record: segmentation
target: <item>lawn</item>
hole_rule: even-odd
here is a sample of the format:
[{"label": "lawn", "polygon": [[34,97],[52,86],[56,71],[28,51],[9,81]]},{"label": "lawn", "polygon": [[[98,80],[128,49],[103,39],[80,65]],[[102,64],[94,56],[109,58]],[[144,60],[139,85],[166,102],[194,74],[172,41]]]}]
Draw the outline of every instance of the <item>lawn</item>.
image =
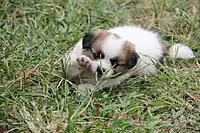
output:
[{"label": "lawn", "polygon": [[[200,4],[199,0],[31,0],[2,0],[0,4],[0,131],[19,132],[47,133],[62,132],[105,133],[119,133],[123,132],[130,133],[168,132],[173,133],[193,133],[200,132],[200,63],[199,59],[200,55]],[[105,89],[85,90],[81,90],[64,78],[61,66],[61,58],[63,54],[81,38],[86,31],[96,28],[107,28],[116,26],[123,24],[131,24],[140,25],[148,29],[158,32],[163,40],[166,46],[176,42],[183,42],[192,48],[197,58],[190,60],[169,60],[159,66],[160,74],[150,77],[141,77],[130,79],[119,86]]]}]

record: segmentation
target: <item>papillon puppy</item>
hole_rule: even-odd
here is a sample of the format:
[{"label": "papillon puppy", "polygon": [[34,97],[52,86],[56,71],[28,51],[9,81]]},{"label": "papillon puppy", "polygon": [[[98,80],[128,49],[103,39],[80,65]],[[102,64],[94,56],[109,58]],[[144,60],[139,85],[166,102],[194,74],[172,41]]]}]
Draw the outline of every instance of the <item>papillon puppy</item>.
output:
[{"label": "papillon puppy", "polygon": [[[72,80],[75,84],[86,83],[92,84],[94,85],[98,83],[103,87],[108,87],[117,85],[121,83],[125,80],[131,77],[140,76],[147,76],[156,74],[157,71],[156,66],[163,58],[165,55],[165,48],[160,37],[159,38],[158,34],[138,26],[124,25],[123,26],[115,27],[107,30],[99,29],[86,33],[80,41],[76,43],[73,49],[67,52],[64,56],[63,61],[63,65],[64,71],[68,79]],[[195,57],[191,49],[183,44],[173,44],[167,51],[168,56],[172,58],[190,59]]]}]

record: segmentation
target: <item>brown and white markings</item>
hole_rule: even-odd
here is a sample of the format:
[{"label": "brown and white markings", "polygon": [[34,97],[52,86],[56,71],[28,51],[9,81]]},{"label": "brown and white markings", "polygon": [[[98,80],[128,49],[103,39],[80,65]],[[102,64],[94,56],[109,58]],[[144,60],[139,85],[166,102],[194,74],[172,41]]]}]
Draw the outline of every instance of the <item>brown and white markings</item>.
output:
[{"label": "brown and white markings", "polygon": [[[103,71],[112,70],[112,73],[108,73],[111,75],[120,74],[117,76],[106,76],[106,82],[102,85],[106,87],[119,84],[125,80],[133,76],[139,76],[157,74],[156,65],[164,55],[164,46],[160,38],[157,34],[153,32],[137,26],[124,25],[126,26],[121,26],[112,28],[108,30],[101,29],[92,31],[85,34],[83,38],[78,42],[70,52],[65,54],[64,59],[64,70],[69,79],[73,79],[75,78],[82,81],[85,79],[83,83],[87,83],[96,84],[99,79],[95,77],[96,71],[104,74],[97,76],[101,78],[105,75]],[[173,44],[169,49],[168,55],[172,58],[190,59],[195,57],[191,49],[183,44]]]}]

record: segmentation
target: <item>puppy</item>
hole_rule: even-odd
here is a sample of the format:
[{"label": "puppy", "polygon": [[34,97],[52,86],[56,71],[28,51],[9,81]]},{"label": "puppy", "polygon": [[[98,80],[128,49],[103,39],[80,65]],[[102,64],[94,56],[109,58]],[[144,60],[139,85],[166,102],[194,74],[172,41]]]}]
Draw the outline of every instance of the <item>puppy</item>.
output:
[{"label": "puppy", "polygon": [[[153,32],[137,26],[124,25],[106,30],[96,30],[86,33],[84,37],[76,44],[72,51],[66,53],[63,59],[64,69],[66,75],[77,83],[86,83],[95,84],[101,80],[101,84],[103,87],[107,87],[119,84],[125,80],[133,76],[148,76],[156,73],[156,65],[164,56],[164,46],[161,40],[157,34]],[[173,58],[177,58],[188,59],[195,57],[191,49],[186,46],[182,44],[175,44],[170,47],[168,51],[168,55]],[[112,71],[106,77],[103,73],[106,71]],[[117,76],[112,77],[116,74]]]}]

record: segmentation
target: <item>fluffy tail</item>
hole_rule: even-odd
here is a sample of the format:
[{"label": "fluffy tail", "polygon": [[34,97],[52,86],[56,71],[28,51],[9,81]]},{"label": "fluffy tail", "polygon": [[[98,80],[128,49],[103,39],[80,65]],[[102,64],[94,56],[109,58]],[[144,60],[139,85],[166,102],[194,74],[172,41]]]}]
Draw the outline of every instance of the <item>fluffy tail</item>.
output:
[{"label": "fluffy tail", "polygon": [[169,57],[174,59],[178,58],[185,59],[190,59],[195,58],[195,56],[192,51],[192,49],[185,45],[181,43],[176,43],[178,44],[175,44],[169,47],[168,52]]}]

